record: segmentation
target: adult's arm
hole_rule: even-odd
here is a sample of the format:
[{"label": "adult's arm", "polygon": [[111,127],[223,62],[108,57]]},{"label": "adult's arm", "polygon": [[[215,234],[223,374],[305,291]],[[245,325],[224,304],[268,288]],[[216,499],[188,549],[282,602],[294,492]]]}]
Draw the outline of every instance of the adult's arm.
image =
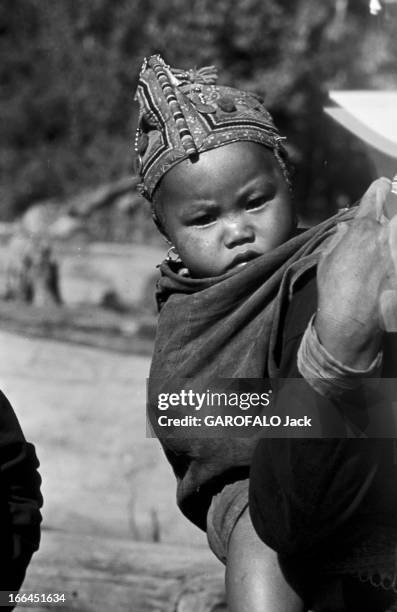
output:
[{"label": "adult's arm", "polygon": [[[385,444],[383,440],[353,439],[341,438],[309,439],[286,438],[282,439],[261,439],[255,451],[250,474],[250,509],[253,524],[262,540],[284,557],[319,555],[319,551],[327,551],[328,556],[340,541],[348,542],[351,535],[358,537],[357,526],[372,520],[371,514],[380,512],[390,517],[396,509],[396,501],[392,491],[388,501],[386,488],[393,483],[392,442]],[[316,307],[317,299],[316,278],[313,276],[299,287],[290,304],[284,326],[284,332],[279,371],[282,382],[278,394],[292,411],[297,405],[316,406],[319,413],[326,417],[338,413],[354,408],[354,398],[359,396],[354,394],[348,398],[335,398],[322,396],[302,377],[297,367],[297,354],[304,331]]]},{"label": "adult's arm", "polygon": [[315,330],[322,345],[337,361],[354,370],[365,370],[371,366],[381,346],[384,329],[380,305],[382,293],[392,288],[397,289],[397,271],[393,262],[391,237],[397,230],[394,223],[381,223],[379,217],[390,193],[391,183],[388,179],[379,179],[372,184],[363,197],[352,222],[341,225],[333,241],[325,251],[320,260],[317,273],[318,293],[318,303],[314,323]]}]

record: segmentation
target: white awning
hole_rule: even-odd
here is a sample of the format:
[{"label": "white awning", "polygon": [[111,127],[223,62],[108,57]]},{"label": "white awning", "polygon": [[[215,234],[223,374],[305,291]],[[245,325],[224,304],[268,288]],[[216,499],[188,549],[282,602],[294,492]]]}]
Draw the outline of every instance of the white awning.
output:
[{"label": "white awning", "polygon": [[343,126],[368,144],[389,157],[397,158],[397,91],[334,91],[329,93],[331,99],[338,104],[338,107],[325,107],[325,112]]}]

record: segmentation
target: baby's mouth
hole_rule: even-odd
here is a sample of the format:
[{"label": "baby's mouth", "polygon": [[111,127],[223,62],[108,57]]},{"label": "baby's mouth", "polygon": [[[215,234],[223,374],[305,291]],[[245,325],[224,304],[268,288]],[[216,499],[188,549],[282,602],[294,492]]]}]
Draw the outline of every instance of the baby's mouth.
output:
[{"label": "baby's mouth", "polygon": [[228,271],[237,267],[242,267],[246,265],[249,261],[251,261],[256,258],[260,255],[260,253],[250,250],[252,251],[247,251],[239,254],[233,259],[231,263],[227,266],[226,271]]}]

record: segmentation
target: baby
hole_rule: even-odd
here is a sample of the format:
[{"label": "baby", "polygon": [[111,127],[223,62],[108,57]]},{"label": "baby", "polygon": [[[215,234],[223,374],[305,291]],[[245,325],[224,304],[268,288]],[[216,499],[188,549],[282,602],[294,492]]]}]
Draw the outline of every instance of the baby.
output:
[{"label": "baby", "polygon": [[[309,273],[311,285],[321,246],[333,235],[338,222],[351,219],[355,214],[350,211],[305,232],[297,230],[296,214],[291,196],[283,140],[258,96],[218,85],[212,68],[195,71],[171,70],[159,56],[152,56],[142,67],[137,92],[140,114],[136,143],[143,193],[151,203],[155,223],[177,253],[177,259],[162,263],[158,295],[161,311],[150,375],[149,394],[152,423],[156,426],[155,397],[167,381],[189,378],[201,384],[219,378],[261,378],[276,377],[287,350],[284,333],[289,296]],[[280,570],[276,554],[255,533],[248,513],[248,476],[257,438],[195,438],[178,436],[160,439],[177,478],[177,497],[180,508],[191,521],[206,531],[211,549],[226,566],[226,585],[230,611],[298,612],[304,609],[304,602],[289,585]],[[379,364],[377,352],[373,356],[371,350],[357,363],[349,362],[350,370],[366,376],[374,373]],[[294,335],[301,338],[309,323],[307,318]],[[331,335],[325,321],[321,321],[321,336]],[[320,341],[311,327],[309,345]],[[334,373],[326,358],[322,365]]]}]

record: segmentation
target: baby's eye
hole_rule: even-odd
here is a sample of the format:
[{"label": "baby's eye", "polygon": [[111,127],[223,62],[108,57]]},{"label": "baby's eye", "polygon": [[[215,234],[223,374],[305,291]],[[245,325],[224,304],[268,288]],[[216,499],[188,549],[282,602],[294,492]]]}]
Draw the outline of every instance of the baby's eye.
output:
[{"label": "baby's eye", "polygon": [[267,202],[267,198],[263,197],[259,197],[261,198],[257,198],[247,201],[245,206],[246,210],[253,210],[258,209],[264,206]]},{"label": "baby's eye", "polygon": [[215,222],[217,218],[214,214],[204,214],[202,215],[197,217],[192,220],[192,225],[201,226],[205,226]]}]

